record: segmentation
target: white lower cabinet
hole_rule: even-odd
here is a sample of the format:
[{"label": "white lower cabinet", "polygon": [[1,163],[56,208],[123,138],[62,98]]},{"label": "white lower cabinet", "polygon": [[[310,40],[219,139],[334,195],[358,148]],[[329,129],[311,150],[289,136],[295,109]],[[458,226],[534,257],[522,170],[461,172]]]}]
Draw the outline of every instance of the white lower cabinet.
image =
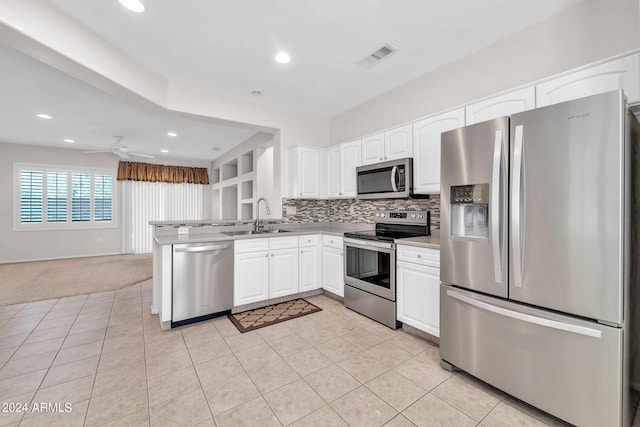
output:
[{"label": "white lower cabinet", "polygon": [[397,267],[396,271],[397,289],[397,316],[398,320],[439,338],[440,303],[439,292],[440,287],[439,250],[403,245],[397,245]]},{"label": "white lower cabinet", "polygon": [[298,293],[298,236],[283,237],[239,240],[235,242],[234,277],[234,307],[283,296]]},{"label": "white lower cabinet", "polygon": [[323,289],[342,297],[344,296],[344,281],[343,240],[341,237],[327,236],[323,236]]},{"label": "white lower cabinet", "polygon": [[268,252],[259,252],[235,254],[234,265],[234,306],[238,306],[256,302],[268,299],[269,291],[269,263]]},{"label": "white lower cabinet", "polygon": [[299,236],[299,292],[303,292],[322,288],[322,235]]}]

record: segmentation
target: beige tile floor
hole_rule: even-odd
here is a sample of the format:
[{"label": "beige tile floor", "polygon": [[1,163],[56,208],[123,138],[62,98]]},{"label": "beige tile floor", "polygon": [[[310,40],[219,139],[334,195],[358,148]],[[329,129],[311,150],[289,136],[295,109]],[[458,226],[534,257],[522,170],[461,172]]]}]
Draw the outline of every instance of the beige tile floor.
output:
[{"label": "beige tile floor", "polygon": [[[344,308],[340,303],[323,295],[308,299],[324,311],[241,335],[226,317],[161,333],[157,316],[150,315],[151,283],[145,282],[119,291],[0,307],[0,383],[0,426],[196,426],[382,426],[528,426],[563,425],[557,420],[462,373],[452,374],[440,368],[438,348],[405,332],[391,330]],[[51,404],[37,412],[33,407],[42,403]],[[26,405],[27,411],[16,411],[16,404]],[[72,411],[63,412],[67,403]]]}]

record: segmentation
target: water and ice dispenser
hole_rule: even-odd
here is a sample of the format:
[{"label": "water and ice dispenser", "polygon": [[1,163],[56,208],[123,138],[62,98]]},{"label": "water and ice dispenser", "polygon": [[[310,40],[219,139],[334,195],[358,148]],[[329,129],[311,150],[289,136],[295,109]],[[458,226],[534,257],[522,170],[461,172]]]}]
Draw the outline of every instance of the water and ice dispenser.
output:
[{"label": "water and ice dispenser", "polygon": [[452,186],[450,197],[451,226],[450,235],[452,239],[456,239],[474,241],[488,241],[489,235],[489,184],[475,184],[473,185]]}]

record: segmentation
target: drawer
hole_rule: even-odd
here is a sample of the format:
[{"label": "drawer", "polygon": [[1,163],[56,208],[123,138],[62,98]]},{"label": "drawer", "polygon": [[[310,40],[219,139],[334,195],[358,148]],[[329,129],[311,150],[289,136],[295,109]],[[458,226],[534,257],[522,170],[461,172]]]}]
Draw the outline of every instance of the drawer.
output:
[{"label": "drawer", "polygon": [[396,250],[396,257],[397,261],[403,261],[436,268],[440,269],[440,251],[436,249],[405,245],[398,244]]},{"label": "drawer", "polygon": [[242,253],[263,251],[267,251],[269,248],[269,238],[251,238],[245,239],[235,240],[234,247],[235,245],[235,253]]},{"label": "drawer", "polygon": [[269,238],[269,250],[283,249],[298,248],[298,236],[288,236],[286,237],[275,237]]},{"label": "drawer", "polygon": [[339,249],[343,249],[343,239],[344,238],[330,235],[323,235],[323,244],[325,247],[329,247]]},{"label": "drawer", "polygon": [[321,244],[321,235],[303,235],[299,236],[299,246],[300,248],[309,247],[316,247]]}]

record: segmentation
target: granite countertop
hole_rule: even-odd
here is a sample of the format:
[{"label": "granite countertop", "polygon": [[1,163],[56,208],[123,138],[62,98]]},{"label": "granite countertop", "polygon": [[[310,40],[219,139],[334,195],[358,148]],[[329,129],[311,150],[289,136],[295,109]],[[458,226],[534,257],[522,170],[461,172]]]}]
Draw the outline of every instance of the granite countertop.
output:
[{"label": "granite countertop", "polygon": [[400,239],[396,239],[396,244],[408,245],[413,246],[423,247],[436,249],[440,249],[440,235],[433,235],[431,236],[425,236],[409,238]]},{"label": "granite countertop", "polygon": [[304,235],[315,234],[327,234],[341,237],[347,232],[366,230],[374,228],[372,224],[335,224],[325,225],[303,224],[281,224],[277,228],[288,231],[283,233],[275,233],[253,234],[230,236],[217,231],[191,233],[189,234],[179,234],[175,233],[167,234],[155,235],[154,239],[158,244],[163,245],[190,243],[199,243],[219,241],[239,240],[261,238],[280,237]]}]

